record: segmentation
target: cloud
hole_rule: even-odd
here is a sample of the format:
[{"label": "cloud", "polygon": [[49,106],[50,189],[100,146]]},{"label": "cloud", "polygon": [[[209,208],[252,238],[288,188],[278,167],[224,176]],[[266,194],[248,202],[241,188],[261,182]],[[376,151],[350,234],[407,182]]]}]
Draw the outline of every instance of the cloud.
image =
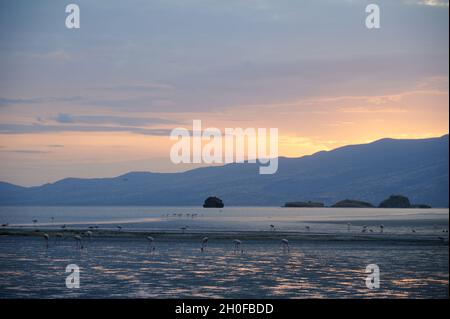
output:
[{"label": "cloud", "polygon": [[52,51],[44,53],[33,53],[28,55],[32,58],[43,59],[45,59],[52,60],[62,62],[66,62],[71,60],[71,57],[69,53],[64,50],[55,50],[57,51]]},{"label": "cloud", "polygon": [[62,124],[112,124],[128,126],[141,126],[161,124],[178,124],[179,122],[167,119],[159,118],[134,117],[116,116],[110,115],[106,116],[102,115],[75,115],[64,113],[59,113],[56,117],[52,118],[55,121]]},{"label": "cloud", "polygon": [[104,86],[100,86],[87,88],[88,90],[109,91],[140,91],[147,92],[145,91],[164,90],[168,90],[176,88],[174,86],[169,84],[155,83],[151,83],[149,84],[127,85]]},{"label": "cloud", "polygon": [[83,99],[79,96],[72,96],[68,97],[43,97],[21,98],[8,98],[0,97],[0,106],[20,105],[29,104],[39,104],[53,102],[70,102],[79,101]]},{"label": "cloud", "polygon": [[418,3],[418,4],[427,6],[442,7],[448,7],[449,5],[449,1],[447,0],[419,0]]},{"label": "cloud", "polygon": [[5,153],[12,153],[29,154],[43,154],[52,153],[49,151],[31,150],[25,149],[21,149],[19,150],[1,150],[0,152]]},{"label": "cloud", "polygon": [[76,132],[126,132],[145,135],[156,136],[169,136],[171,131],[170,129],[154,129],[133,127],[121,126],[74,125],[61,125],[23,124],[0,124],[0,134],[23,134],[46,133]]}]

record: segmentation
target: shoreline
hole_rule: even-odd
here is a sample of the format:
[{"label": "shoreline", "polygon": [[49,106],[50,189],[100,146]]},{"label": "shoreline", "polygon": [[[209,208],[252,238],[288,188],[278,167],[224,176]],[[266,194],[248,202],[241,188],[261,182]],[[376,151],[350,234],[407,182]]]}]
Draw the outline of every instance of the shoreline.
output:
[{"label": "shoreline", "polygon": [[[169,240],[174,239],[200,241],[205,236],[212,240],[233,240],[237,238],[247,240],[277,240],[286,239],[294,241],[320,241],[343,242],[373,242],[396,243],[418,243],[442,245],[448,246],[448,236],[429,235],[413,234],[415,235],[401,234],[379,233],[367,234],[353,233],[332,233],[284,231],[222,231],[204,230],[179,232],[179,230],[131,231],[122,231],[103,229],[99,230],[85,229],[53,229],[51,228],[31,229],[4,228],[0,230],[0,237],[8,236],[29,237],[44,237],[44,233],[55,239],[57,234],[65,238],[73,239],[73,236],[78,235],[85,239],[93,238],[111,238],[136,239],[140,238],[146,240],[149,235],[156,240]],[[91,232],[89,236],[87,232]]]}]

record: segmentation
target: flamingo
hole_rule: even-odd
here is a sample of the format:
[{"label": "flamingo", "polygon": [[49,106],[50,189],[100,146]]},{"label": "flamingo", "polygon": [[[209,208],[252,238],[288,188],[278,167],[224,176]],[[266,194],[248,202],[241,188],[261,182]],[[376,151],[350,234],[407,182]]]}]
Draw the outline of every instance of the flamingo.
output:
[{"label": "flamingo", "polygon": [[76,241],[76,248],[80,248],[80,249],[82,248],[81,243],[82,237],[79,235],[75,235],[74,238]]},{"label": "flamingo", "polygon": [[201,251],[203,252],[207,246],[208,240],[209,238],[208,237],[204,237],[202,240]]},{"label": "flamingo", "polygon": [[55,245],[57,242],[59,237],[60,238],[62,239],[63,238],[63,234],[61,233],[56,233],[55,236]]},{"label": "flamingo", "polygon": [[154,242],[154,238],[150,236],[147,236],[146,239],[148,240],[149,244],[149,248],[151,248],[152,252],[155,250]]},{"label": "flamingo", "polygon": [[46,233],[44,233],[43,236],[46,242],[46,248],[48,249],[49,244],[49,240],[50,236]]},{"label": "flamingo", "polygon": [[287,252],[290,252],[289,241],[287,239],[283,239],[281,240],[283,247],[283,251],[285,252],[287,248]]},{"label": "flamingo", "polygon": [[[234,246],[234,252],[238,251],[240,247],[242,242],[240,240],[236,239],[233,240]],[[243,252],[241,249],[241,253]]]}]

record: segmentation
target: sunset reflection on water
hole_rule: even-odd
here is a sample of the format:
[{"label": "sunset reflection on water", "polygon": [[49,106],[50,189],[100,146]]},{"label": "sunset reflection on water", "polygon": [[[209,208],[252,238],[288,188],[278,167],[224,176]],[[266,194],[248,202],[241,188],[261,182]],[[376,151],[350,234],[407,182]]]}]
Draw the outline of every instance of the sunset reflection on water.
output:
[{"label": "sunset reflection on water", "polygon": [[[156,242],[157,250],[153,253],[149,252],[146,242],[137,238],[94,238],[83,252],[77,251],[69,239],[46,250],[41,238],[21,237],[0,237],[0,297],[36,297],[45,298],[78,297],[92,298],[96,297],[177,298],[181,297],[194,298],[218,297],[238,298],[448,298],[448,246],[436,244],[415,244],[411,245],[386,243],[348,242],[314,242],[292,241],[290,253],[283,252],[278,242],[271,240],[248,240],[243,243],[243,253],[233,251],[231,243],[225,240],[214,240],[210,242],[205,252],[201,253],[199,241],[167,239]],[[81,288],[75,291],[65,288],[65,267],[72,262],[81,267]],[[371,263],[379,264],[381,272],[381,289],[370,290],[365,285],[365,267]]]}]

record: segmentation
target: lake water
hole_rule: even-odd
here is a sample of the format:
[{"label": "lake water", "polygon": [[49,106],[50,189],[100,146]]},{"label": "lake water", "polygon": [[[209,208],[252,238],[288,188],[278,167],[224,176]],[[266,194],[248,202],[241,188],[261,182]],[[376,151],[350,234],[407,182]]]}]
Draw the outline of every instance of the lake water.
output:
[{"label": "lake water", "polygon": [[238,231],[255,230],[271,230],[270,225],[274,226],[276,230],[304,232],[309,225],[311,231],[332,233],[347,232],[349,221],[352,232],[360,232],[361,226],[366,225],[374,232],[379,232],[379,226],[383,224],[385,233],[412,233],[413,229],[418,234],[435,234],[442,229],[448,229],[449,209],[390,209],[302,208],[258,207],[234,207],[219,209],[207,209],[195,207],[0,207],[0,223],[9,223],[9,225],[28,227],[57,227],[64,224],[74,227],[84,227],[94,225],[98,225],[104,228],[113,228],[118,225],[129,230],[176,230],[187,226],[191,231],[222,230],[234,230]]},{"label": "lake water", "polygon": [[[247,298],[448,298],[448,209],[361,209],[242,207],[211,209],[188,207],[0,207],[0,223],[9,223],[3,229],[33,232],[60,230],[62,225],[71,230],[82,232],[93,226],[110,231],[109,236],[83,237],[83,249],[78,249],[72,236],[62,239],[50,238],[48,249],[42,236],[26,236],[6,235],[0,236],[0,298],[92,298],[96,297],[115,298],[202,298],[206,297]],[[68,289],[65,284],[67,264],[76,264],[81,268],[79,289]],[[377,264],[380,269],[380,289],[367,289],[365,267],[370,264]],[[148,232],[157,234],[170,233],[176,235],[171,237],[155,236],[154,252],[145,237],[111,236],[115,232],[119,234]],[[229,232],[243,242],[237,251],[230,238],[213,237],[215,233]],[[207,247],[201,252],[201,239],[205,234],[211,237]],[[289,236],[289,251],[279,242],[283,236]],[[256,231],[258,238],[248,236]]]}]

